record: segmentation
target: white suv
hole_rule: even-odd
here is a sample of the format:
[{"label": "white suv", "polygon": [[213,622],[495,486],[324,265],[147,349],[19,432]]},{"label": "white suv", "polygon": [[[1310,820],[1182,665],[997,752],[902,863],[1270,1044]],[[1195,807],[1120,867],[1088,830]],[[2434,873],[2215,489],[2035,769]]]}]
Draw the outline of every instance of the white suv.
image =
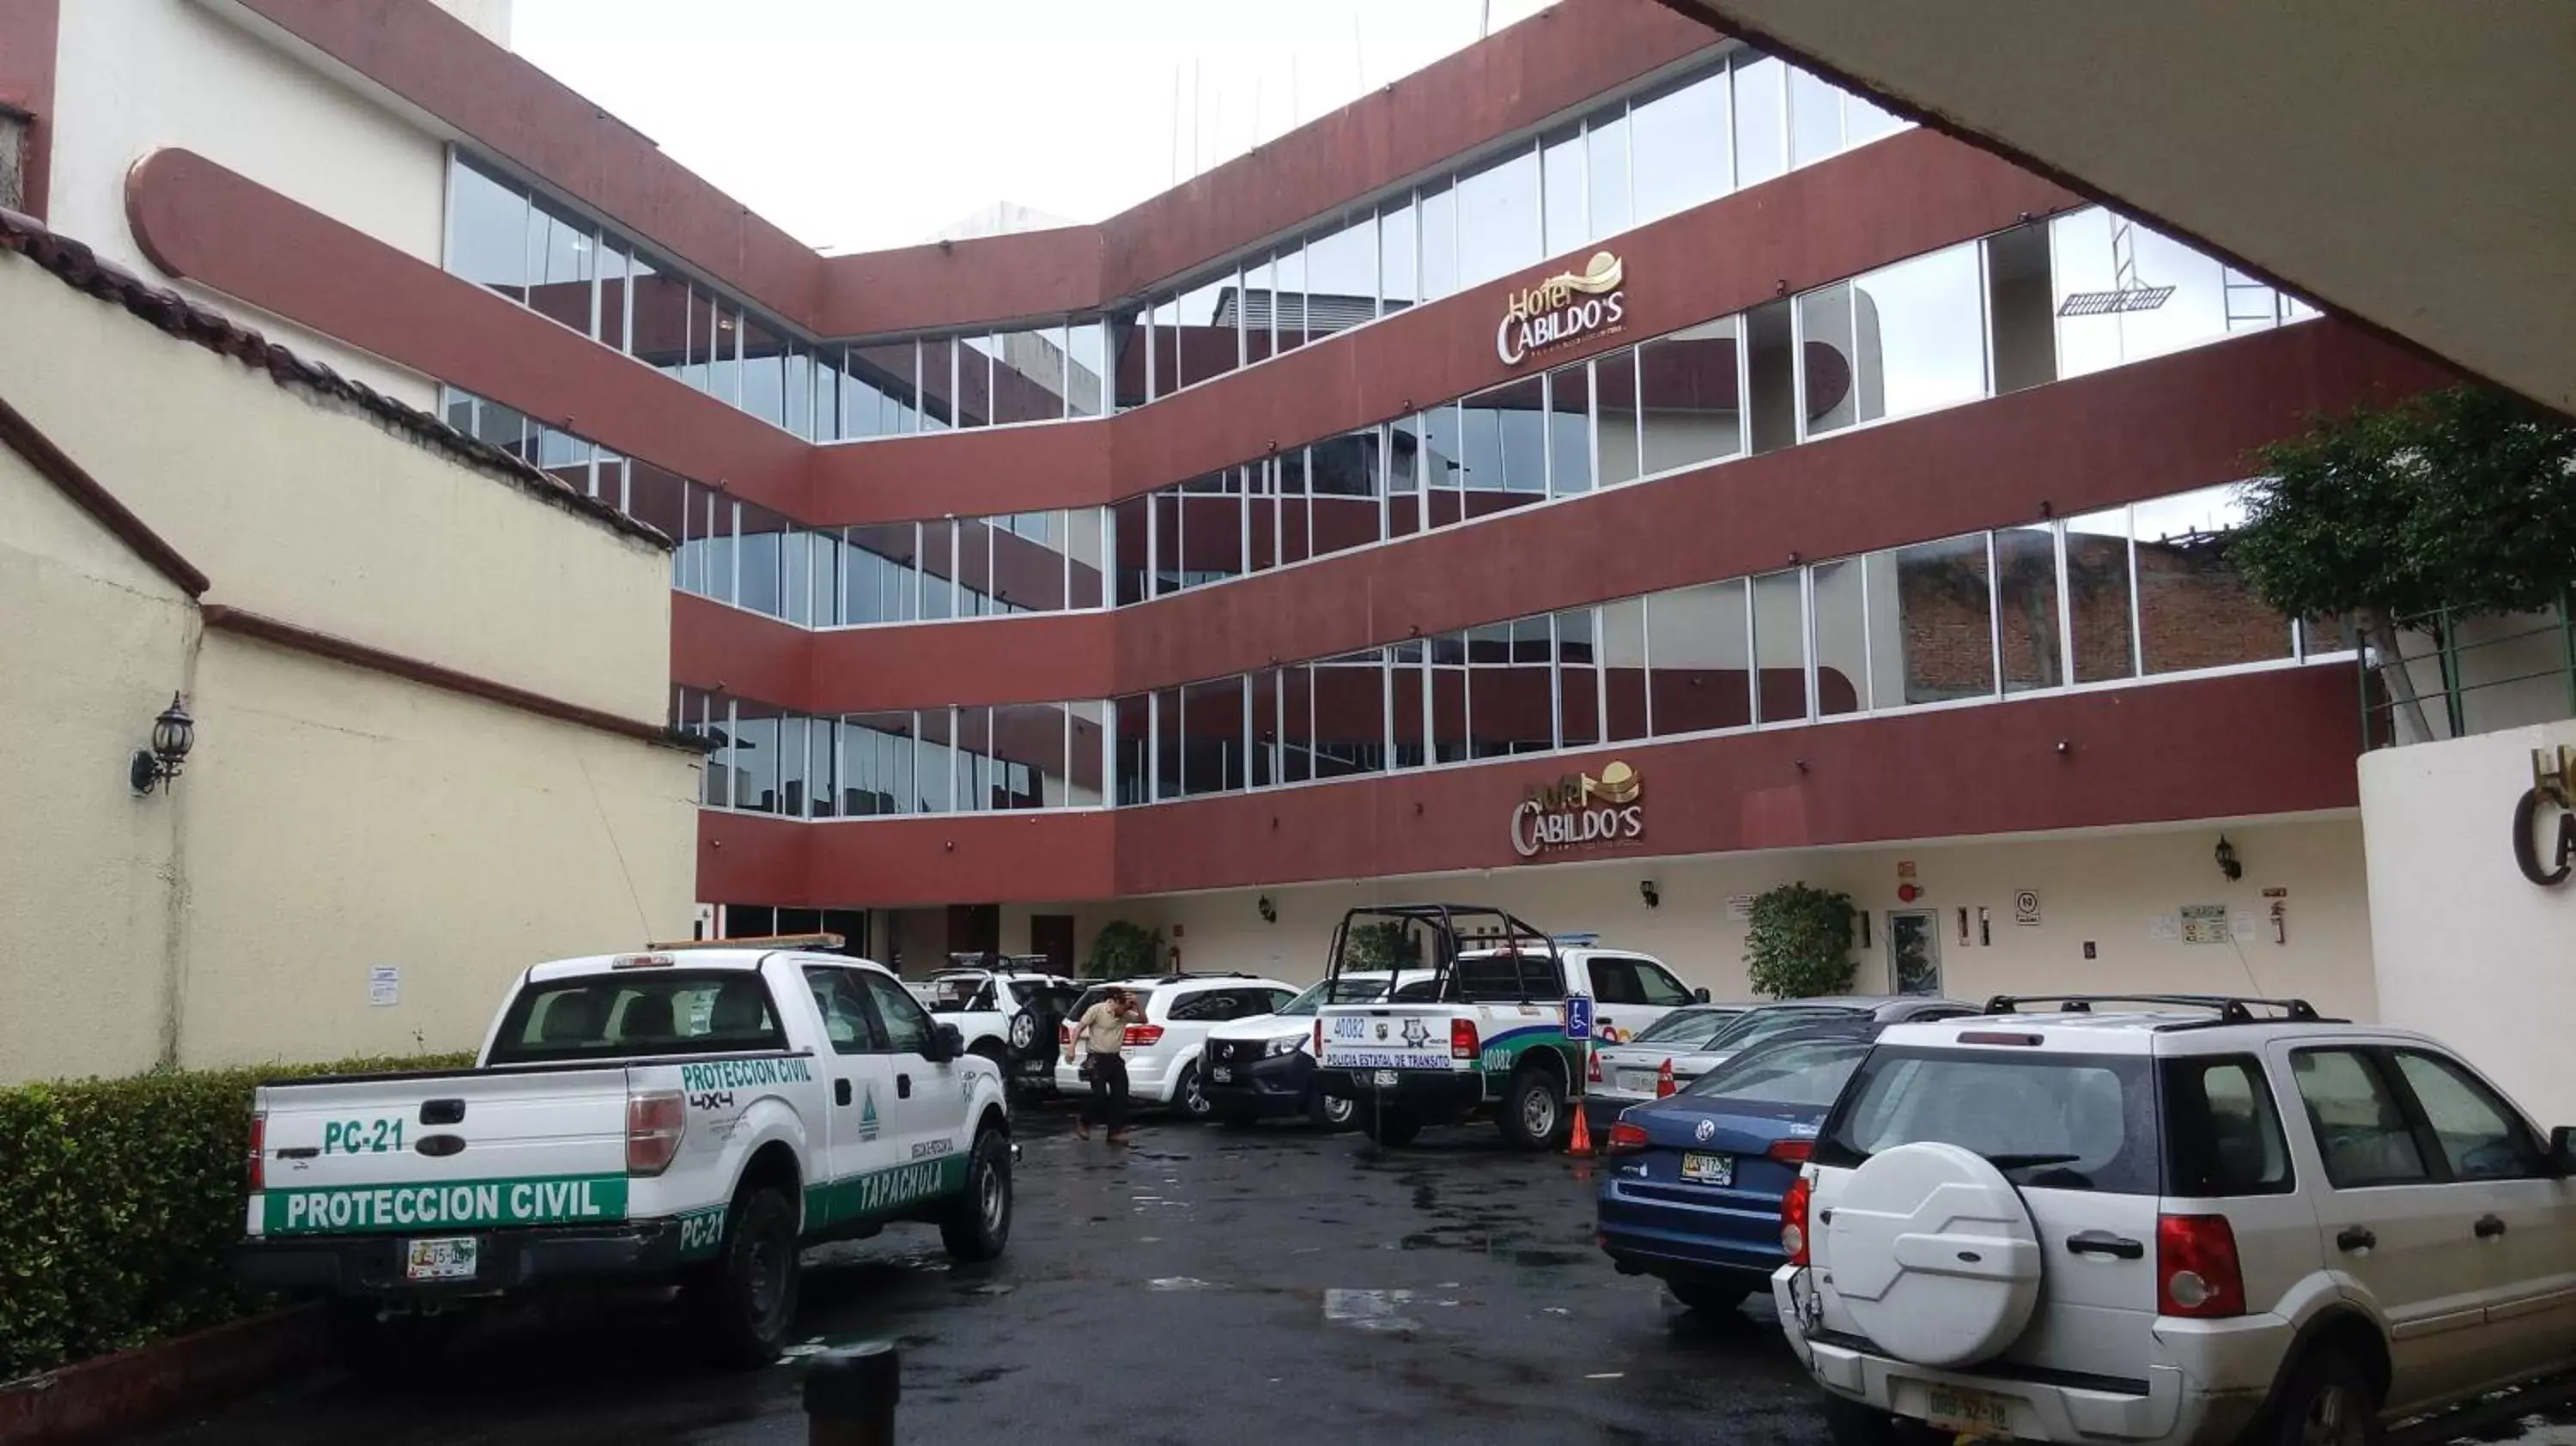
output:
[{"label": "white suv", "polygon": [[[1218,1024],[1277,1012],[1299,993],[1292,985],[1243,974],[1175,974],[1122,981],[1147,1020],[1127,1027],[1122,1052],[1134,1101],[1171,1106],[1176,1114],[1194,1122],[1207,1119],[1213,1110],[1203,1088],[1208,1033]],[[1088,988],[1069,1010],[1060,1029],[1054,1076],[1059,1092],[1082,1093],[1090,1088],[1077,1063],[1065,1064],[1061,1051],[1073,1038],[1073,1024],[1106,995],[1109,982]]]},{"label": "white suv", "polygon": [[1986,1015],[1888,1028],[1838,1099],[1781,1211],[1789,1263],[1774,1276],[1774,1296],[1792,1348],[1829,1392],[1829,1422],[1838,1443],[1893,1440],[1916,1420],[1945,1431],[2050,1441],[2367,1443],[2383,1424],[2576,1365],[2576,1131],[2541,1134],[2508,1099],[2448,1049],[2418,1034],[2322,1019],[2305,1002],[2152,996],[2067,1002],[2060,1013],[2027,1013],[1999,998]]}]

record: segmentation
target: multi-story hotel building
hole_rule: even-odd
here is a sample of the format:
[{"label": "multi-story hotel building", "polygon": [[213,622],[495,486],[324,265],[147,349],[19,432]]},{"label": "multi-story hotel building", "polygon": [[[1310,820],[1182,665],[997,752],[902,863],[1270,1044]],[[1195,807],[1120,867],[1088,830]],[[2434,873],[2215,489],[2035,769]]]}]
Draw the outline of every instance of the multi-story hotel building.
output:
[{"label": "multi-story hotel building", "polygon": [[1361,900],[1453,896],[1657,952],[1690,982],[1741,994],[1745,900],[1793,879],[1848,891],[1865,914],[1859,988],[2207,988],[2306,994],[2363,1016],[2376,1009],[2353,760],[2361,744],[2352,653],[2340,629],[2263,610],[2227,561],[2249,450],[2330,411],[2447,381],[2422,358],[1988,154],[1920,128],[1650,0],[1569,0],[1105,222],[852,255],[818,256],[430,0],[0,0],[0,106],[17,114],[19,196],[53,226],[525,459],[674,537],[671,721],[706,738],[696,892],[733,933],[831,926],[915,970],[966,948],[1078,955],[1110,918],[1162,929],[1186,966],[1314,975],[1339,910]]}]

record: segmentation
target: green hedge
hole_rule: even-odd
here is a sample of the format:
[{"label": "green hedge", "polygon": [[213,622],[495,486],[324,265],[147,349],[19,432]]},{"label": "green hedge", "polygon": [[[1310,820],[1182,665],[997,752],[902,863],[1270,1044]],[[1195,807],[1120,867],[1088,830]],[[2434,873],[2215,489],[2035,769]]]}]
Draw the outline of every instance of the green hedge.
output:
[{"label": "green hedge", "polygon": [[252,1090],[262,1081],[300,1075],[469,1066],[471,1056],[458,1055],[215,1071],[161,1071],[129,1078],[56,1081],[0,1089],[0,1380],[233,1319],[261,1303],[232,1284],[225,1267],[225,1249],[242,1237],[245,1217],[247,1136]]}]

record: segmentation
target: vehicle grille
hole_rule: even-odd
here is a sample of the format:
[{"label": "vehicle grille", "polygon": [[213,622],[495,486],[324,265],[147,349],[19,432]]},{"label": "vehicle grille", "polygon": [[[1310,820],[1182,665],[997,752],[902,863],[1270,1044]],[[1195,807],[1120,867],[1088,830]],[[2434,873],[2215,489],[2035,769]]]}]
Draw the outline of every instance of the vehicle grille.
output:
[{"label": "vehicle grille", "polygon": [[1217,1063],[1247,1065],[1259,1062],[1263,1057],[1263,1042],[1250,1040],[1214,1040],[1209,1045],[1212,1060]]}]

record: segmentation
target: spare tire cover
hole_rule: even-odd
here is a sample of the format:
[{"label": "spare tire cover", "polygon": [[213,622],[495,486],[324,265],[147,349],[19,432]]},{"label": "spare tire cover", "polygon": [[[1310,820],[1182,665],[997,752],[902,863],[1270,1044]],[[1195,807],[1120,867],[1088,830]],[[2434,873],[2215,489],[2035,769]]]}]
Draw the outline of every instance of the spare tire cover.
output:
[{"label": "spare tire cover", "polygon": [[1915,1143],[1878,1152],[1855,1171],[1833,1203],[1823,1243],[1832,1288],[1856,1326],[1888,1353],[1917,1364],[1945,1367],[1971,1366],[2005,1350],[2027,1326],[2041,1289],[2042,1251],[2024,1201],[1996,1167],[1969,1149],[1945,1143]]}]

